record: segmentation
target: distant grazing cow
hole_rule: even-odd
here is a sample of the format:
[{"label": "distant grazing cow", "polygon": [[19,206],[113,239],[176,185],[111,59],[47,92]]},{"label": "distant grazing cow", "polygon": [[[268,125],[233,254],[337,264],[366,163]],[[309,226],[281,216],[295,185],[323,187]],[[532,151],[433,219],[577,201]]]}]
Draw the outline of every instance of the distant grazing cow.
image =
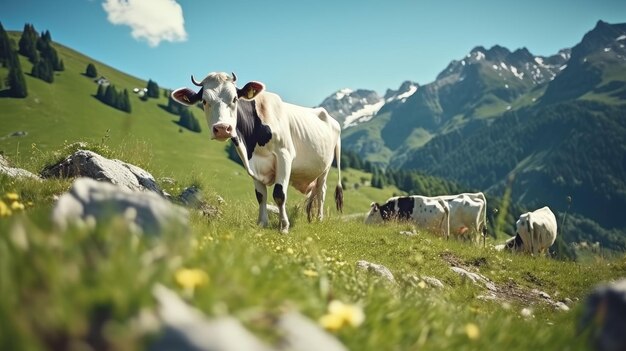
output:
[{"label": "distant grazing cow", "polygon": [[543,207],[532,212],[528,212],[521,215],[516,223],[516,236],[508,240],[504,245],[504,249],[508,249],[518,251],[534,254],[546,252],[550,246],[554,244],[557,234],[557,224],[555,216],[551,210],[547,207]]},{"label": "distant grazing cow", "polygon": [[434,198],[414,195],[413,196],[393,197],[387,200],[385,204],[372,203],[371,207],[365,218],[365,224],[373,224],[393,220],[404,220],[413,222],[417,227],[434,231],[448,237],[450,232],[449,215],[449,209],[446,201],[438,197]]},{"label": "distant grazing cow", "polygon": [[221,141],[232,140],[248,174],[254,178],[255,193],[259,206],[258,224],[268,226],[267,201],[267,186],[274,185],[273,198],[279,209],[281,232],[287,233],[290,225],[286,210],[286,188],[289,183],[295,188],[308,196],[306,207],[309,221],[315,204],[319,220],[323,219],[323,207],[327,185],[326,181],[334,156],[336,160],[338,172],[338,183],[335,190],[335,200],[338,211],[342,211],[343,201],[340,167],[340,124],[322,108],[307,108],[283,102],[278,95],[265,91],[265,87],[262,83],[253,81],[246,84],[240,89],[236,87],[236,76],[223,73],[211,73],[199,83],[191,76],[193,84],[201,88],[197,92],[187,88],[181,88],[174,91],[171,96],[177,101],[186,105],[194,105],[201,100],[206,118],[211,130],[212,139]]},{"label": "distant grazing cow", "polygon": [[450,230],[452,234],[458,238],[471,241],[474,241],[473,233],[486,236],[486,216],[487,204],[485,196],[481,191],[477,193],[463,193],[456,195],[443,195],[439,197],[443,199],[448,203],[450,211]]}]

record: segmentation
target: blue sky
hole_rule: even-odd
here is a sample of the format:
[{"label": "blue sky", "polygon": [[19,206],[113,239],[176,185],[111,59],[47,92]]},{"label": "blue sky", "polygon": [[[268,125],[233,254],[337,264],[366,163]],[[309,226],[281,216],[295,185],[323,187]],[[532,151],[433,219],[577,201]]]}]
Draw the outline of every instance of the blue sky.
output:
[{"label": "blue sky", "polygon": [[278,93],[287,101],[309,106],[317,105],[327,96],[342,87],[374,89],[382,94],[388,88],[397,89],[405,79],[427,84],[453,59],[460,59],[476,46],[490,47],[497,44],[513,49],[526,47],[535,55],[550,55],[565,47],[572,47],[601,19],[610,23],[626,23],[626,0],[482,1],[419,0],[409,1],[359,1],[321,0],[315,1],[281,0],[277,1],[147,0],[5,0],[0,5],[0,21],[7,30],[22,30],[24,23],[32,23],[38,31],[49,30],[54,40],[139,78],[155,80],[161,87],[174,88],[190,85],[190,73],[199,78],[212,71],[234,71],[241,81],[257,80],[264,82],[269,90]]}]

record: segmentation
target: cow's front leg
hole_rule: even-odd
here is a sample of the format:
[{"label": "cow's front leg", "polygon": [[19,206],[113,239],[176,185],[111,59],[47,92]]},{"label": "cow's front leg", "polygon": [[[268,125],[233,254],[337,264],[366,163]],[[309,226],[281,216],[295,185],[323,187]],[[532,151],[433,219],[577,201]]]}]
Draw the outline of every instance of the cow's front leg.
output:
[{"label": "cow's front leg", "polygon": [[264,228],[268,226],[269,220],[268,221],[267,204],[267,189],[265,185],[261,182],[255,179],[254,181],[255,191],[256,198],[259,205],[259,212],[258,217],[257,224]]},{"label": "cow's front leg", "polygon": [[276,155],[276,179],[273,194],[274,201],[279,208],[280,228],[281,233],[285,234],[288,233],[290,223],[289,222],[286,209],[287,191],[287,185],[288,187],[293,158],[287,150],[280,150]]}]

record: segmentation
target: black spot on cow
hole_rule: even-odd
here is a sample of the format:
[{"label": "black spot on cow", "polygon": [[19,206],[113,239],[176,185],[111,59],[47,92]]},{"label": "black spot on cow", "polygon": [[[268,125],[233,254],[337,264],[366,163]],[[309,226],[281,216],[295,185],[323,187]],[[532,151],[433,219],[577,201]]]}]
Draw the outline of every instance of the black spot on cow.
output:
[{"label": "black spot on cow", "polygon": [[519,234],[515,234],[517,235],[512,239],[514,240],[508,240],[505,245],[507,249],[521,248],[523,244],[523,242]]},{"label": "black spot on cow", "polygon": [[395,208],[396,200],[391,200],[380,206],[379,207],[381,214],[382,219],[385,220],[389,220],[396,217]]},{"label": "black spot on cow", "polygon": [[415,203],[414,199],[411,197],[401,197],[399,198],[398,199],[398,219],[402,220],[406,220],[411,218],[411,215],[414,209]]},{"label": "black spot on cow", "polygon": [[251,101],[240,99],[237,106],[237,131],[239,136],[246,146],[248,159],[251,159],[256,145],[263,146],[267,144],[272,139],[272,131],[268,125],[263,124],[257,112],[255,100]]},{"label": "black spot on cow", "polygon": [[259,203],[260,205],[263,200],[263,195],[259,192],[256,190],[255,191],[256,198],[258,203]]},{"label": "black spot on cow", "polygon": [[280,184],[276,184],[274,187],[273,193],[273,197],[277,206],[279,206],[279,207],[283,205],[285,201],[285,194],[283,190],[283,186]]}]

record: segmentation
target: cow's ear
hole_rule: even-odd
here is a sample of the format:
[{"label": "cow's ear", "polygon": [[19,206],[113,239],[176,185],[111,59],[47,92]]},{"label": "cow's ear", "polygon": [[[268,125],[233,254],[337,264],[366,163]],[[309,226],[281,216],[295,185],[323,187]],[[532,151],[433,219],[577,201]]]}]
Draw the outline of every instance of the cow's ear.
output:
[{"label": "cow's ear", "polygon": [[264,84],[254,81],[252,81],[248,83],[241,89],[237,89],[238,97],[247,100],[252,100],[261,92],[265,89],[265,88]]},{"label": "cow's ear", "polygon": [[201,100],[202,96],[202,88],[198,93],[188,88],[180,88],[175,90],[171,93],[171,97],[176,101],[187,106],[191,106],[196,104],[197,102]]}]

